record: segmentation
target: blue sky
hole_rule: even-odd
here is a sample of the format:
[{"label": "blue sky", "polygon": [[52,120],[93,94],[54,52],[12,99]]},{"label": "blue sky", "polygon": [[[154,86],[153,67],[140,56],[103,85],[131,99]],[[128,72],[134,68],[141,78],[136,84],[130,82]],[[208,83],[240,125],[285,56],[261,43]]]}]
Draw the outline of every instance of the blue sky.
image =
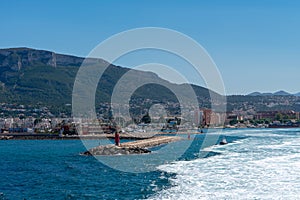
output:
[{"label": "blue sky", "polygon": [[[0,12],[1,25],[0,38],[0,48],[17,47],[24,46],[80,56],[85,56],[99,43],[112,35],[128,29],[151,26],[169,28],[179,31],[191,37],[201,44],[209,53],[217,65],[223,78],[227,94],[246,94],[254,91],[269,92],[280,90],[285,90],[293,93],[300,92],[300,33],[300,1],[292,0],[268,0],[246,1],[234,0],[220,1],[213,0],[201,1],[161,1],[157,0],[147,1],[138,0],[124,1],[109,0],[95,1],[60,1],[56,0],[48,1],[23,1],[12,0],[8,1],[1,1]],[[131,65],[125,61],[117,64]]]}]

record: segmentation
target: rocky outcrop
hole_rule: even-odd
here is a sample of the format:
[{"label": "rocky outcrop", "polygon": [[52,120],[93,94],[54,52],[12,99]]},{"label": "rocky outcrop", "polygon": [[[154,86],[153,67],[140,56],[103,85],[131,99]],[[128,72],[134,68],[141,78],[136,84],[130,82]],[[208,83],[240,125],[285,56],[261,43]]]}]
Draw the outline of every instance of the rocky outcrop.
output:
[{"label": "rocky outcrop", "polygon": [[85,59],[85,65],[99,64],[101,66],[108,65],[110,64],[102,59],[90,58],[86,58],[67,55],[60,54],[49,51],[32,49],[28,48],[11,48],[9,49],[0,49],[0,67],[5,67],[11,70],[15,71],[19,71],[23,68],[38,65],[42,65],[56,67],[54,68],[61,66],[65,67],[70,66],[75,66],[80,67]]},{"label": "rocky outcrop", "polygon": [[86,65],[94,64],[98,64],[102,66],[110,64],[102,59],[90,58],[86,58],[68,55],[59,54],[49,51],[43,50],[39,50],[28,48],[10,48],[8,49],[0,49],[0,67],[5,67],[9,68],[14,71],[20,71],[22,68],[37,65],[43,65],[55,67],[62,66],[66,67],[67,66],[75,66],[80,67],[84,60]]},{"label": "rocky outcrop", "polygon": [[43,65],[55,67],[60,66],[80,66],[84,59],[85,58],[80,58],[80,57],[57,54],[53,52],[42,50],[38,50],[27,48],[13,48],[9,49],[0,49],[0,67],[9,67],[11,70],[16,71],[20,71],[22,68],[34,65]]},{"label": "rocky outcrop", "polygon": [[10,49],[1,49],[0,52],[0,67],[7,67],[14,71],[20,71],[22,68],[30,66],[36,64],[46,65],[54,67],[56,67],[56,54],[52,52],[48,51],[44,51],[31,49],[27,48],[12,48]]},{"label": "rocky outcrop", "polygon": [[91,149],[83,153],[83,155],[124,155],[135,154],[139,154],[150,153],[151,151],[147,149],[136,147],[121,147],[113,145],[108,145],[104,146],[99,146]]}]

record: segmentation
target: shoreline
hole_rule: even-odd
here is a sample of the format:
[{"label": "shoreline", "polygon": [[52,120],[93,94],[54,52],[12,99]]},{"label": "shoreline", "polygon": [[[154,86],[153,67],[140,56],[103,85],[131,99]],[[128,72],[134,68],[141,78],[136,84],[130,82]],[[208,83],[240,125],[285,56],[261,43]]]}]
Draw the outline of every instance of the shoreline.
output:
[{"label": "shoreline", "polygon": [[[48,134],[42,133],[44,134],[36,133],[1,133],[0,136],[0,140],[83,140],[110,139],[114,139],[114,134],[108,134],[88,135],[66,135],[60,136],[57,134]],[[124,133],[120,134],[120,139],[137,140],[142,140],[152,138],[156,136],[171,135],[175,135],[194,134],[199,135],[208,133],[206,128],[203,133],[194,131],[188,132],[189,131],[169,132],[159,132],[137,133]],[[245,129],[267,129],[265,128],[223,128],[224,130]],[[276,128],[266,128],[269,129],[289,129],[300,128],[300,127],[280,127]],[[214,129],[221,129],[219,128],[211,128]]]},{"label": "shoreline", "polygon": [[[114,134],[110,134],[92,135],[73,135],[61,136],[53,134],[26,134],[18,133],[16,134],[0,134],[0,140],[77,140],[102,139],[114,139]],[[153,136],[150,137],[136,136],[125,134],[120,134],[120,138],[122,139],[135,140],[140,140],[147,139],[153,137]]]}]

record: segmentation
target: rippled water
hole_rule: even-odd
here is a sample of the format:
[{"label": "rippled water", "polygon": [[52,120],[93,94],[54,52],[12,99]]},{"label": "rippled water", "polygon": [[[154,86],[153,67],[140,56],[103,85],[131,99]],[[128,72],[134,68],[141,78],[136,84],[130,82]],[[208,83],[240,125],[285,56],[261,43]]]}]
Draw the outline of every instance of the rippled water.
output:
[{"label": "rippled water", "polygon": [[[85,156],[80,156],[79,153],[86,150],[80,140],[68,140],[62,141],[56,140],[11,140],[5,141],[1,140],[0,145],[0,199],[10,199],[14,200],[21,199],[115,199],[142,199],[169,185],[168,179],[172,174],[165,173],[160,171],[145,173],[133,174],[114,170],[102,164],[93,157]],[[94,145],[103,144],[103,141],[91,141]]]},{"label": "rippled water", "polygon": [[[205,135],[197,135],[191,146],[181,158],[171,163],[158,166],[156,171],[144,173],[128,173],[115,170],[104,165],[93,157],[80,156],[79,153],[86,150],[80,140],[55,141],[47,140],[0,141],[0,199],[300,199],[300,129],[245,129],[243,130],[227,130],[223,132],[230,144],[222,146],[214,145],[205,149],[208,153],[204,159],[199,154],[199,149]],[[104,142],[94,140],[90,145],[95,146]],[[175,148],[185,141],[169,144]],[[152,150],[159,151],[159,147]]]}]

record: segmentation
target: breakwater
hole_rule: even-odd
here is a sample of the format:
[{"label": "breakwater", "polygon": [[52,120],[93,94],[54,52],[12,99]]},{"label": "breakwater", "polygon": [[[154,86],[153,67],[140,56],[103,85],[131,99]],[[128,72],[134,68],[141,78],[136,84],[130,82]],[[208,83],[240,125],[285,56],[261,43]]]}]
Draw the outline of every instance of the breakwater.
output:
[{"label": "breakwater", "polygon": [[147,148],[156,146],[168,143],[178,141],[183,139],[181,137],[171,136],[156,136],[158,137],[154,137],[146,139],[124,143],[119,146],[113,145],[112,144],[108,145],[95,147],[83,153],[83,155],[122,155],[135,154],[139,154],[150,153],[151,151],[147,149]]}]

